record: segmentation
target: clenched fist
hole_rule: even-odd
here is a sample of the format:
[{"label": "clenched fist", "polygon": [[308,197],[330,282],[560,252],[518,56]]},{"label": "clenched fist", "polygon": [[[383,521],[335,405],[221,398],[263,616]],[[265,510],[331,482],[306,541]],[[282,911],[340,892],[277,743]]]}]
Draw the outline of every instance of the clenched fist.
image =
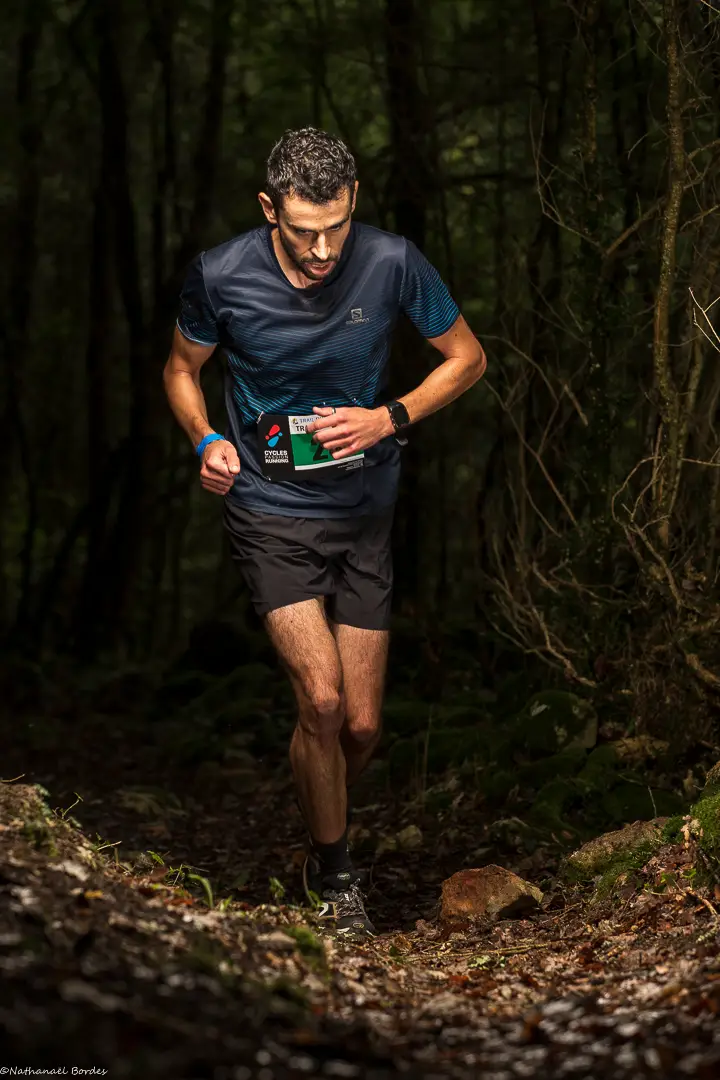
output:
[{"label": "clenched fist", "polygon": [[228,493],[240,471],[240,462],[235,447],[227,440],[214,440],[207,445],[203,453],[200,475],[203,488],[213,493],[224,495]]}]

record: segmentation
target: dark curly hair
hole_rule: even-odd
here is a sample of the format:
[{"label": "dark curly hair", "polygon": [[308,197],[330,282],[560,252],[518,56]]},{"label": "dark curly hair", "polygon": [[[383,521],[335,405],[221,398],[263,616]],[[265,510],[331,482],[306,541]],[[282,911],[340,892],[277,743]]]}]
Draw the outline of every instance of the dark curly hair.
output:
[{"label": "dark curly hair", "polygon": [[322,130],[309,127],[295,130],[287,130],[273,148],[267,160],[267,192],[276,208],[282,205],[283,196],[292,193],[305,200],[322,205],[339,197],[346,188],[353,190],[356,178],[356,167],[354,159],[346,145],[339,139]]}]

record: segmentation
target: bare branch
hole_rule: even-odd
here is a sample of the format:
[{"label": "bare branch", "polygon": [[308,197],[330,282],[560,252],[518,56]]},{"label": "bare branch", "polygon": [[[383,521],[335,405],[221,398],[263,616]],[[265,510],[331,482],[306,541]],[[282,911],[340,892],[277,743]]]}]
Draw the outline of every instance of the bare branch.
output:
[{"label": "bare branch", "polygon": [[[689,290],[693,306],[693,323],[699,329],[701,333],[709,342],[716,351],[720,352],[720,337],[714,327],[707,313],[719,297],[710,305],[704,309],[695,296],[692,287]],[[698,321],[698,313],[699,313],[701,321]],[[704,327],[707,326],[709,333]]]},{"label": "bare branch", "polygon": [[705,667],[695,653],[689,653],[683,650],[684,657],[689,667],[705,685],[716,691],[720,691],[720,678]]},{"label": "bare branch", "polygon": [[577,526],[577,521],[568,504],[557,487],[540,456],[528,443],[520,429],[511,410],[507,408],[500,395],[488,381],[485,383],[510,419],[521,442],[527,451],[531,454],[541,470],[553,492],[573,524]]}]

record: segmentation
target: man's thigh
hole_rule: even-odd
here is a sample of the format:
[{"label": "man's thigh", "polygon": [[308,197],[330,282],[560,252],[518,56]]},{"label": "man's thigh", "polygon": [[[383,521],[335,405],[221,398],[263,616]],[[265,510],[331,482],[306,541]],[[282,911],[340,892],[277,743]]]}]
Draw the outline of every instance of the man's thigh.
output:
[{"label": "man's thigh", "polygon": [[337,645],[326,618],[322,602],[313,599],[277,608],[267,613],[263,619],[266,629],[282,663],[289,675],[301,706],[305,704],[316,706],[341,696],[343,675],[340,656]]},{"label": "man's thigh", "polygon": [[389,632],[385,630],[368,630],[345,624],[337,624],[333,622],[331,628],[339,653],[345,697],[346,719],[350,729],[377,731],[380,726],[388,654]]}]

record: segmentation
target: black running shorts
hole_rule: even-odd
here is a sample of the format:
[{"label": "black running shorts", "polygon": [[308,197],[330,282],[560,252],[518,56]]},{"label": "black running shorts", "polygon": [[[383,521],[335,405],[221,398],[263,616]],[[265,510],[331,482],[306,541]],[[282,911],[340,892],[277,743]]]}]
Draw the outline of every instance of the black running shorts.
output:
[{"label": "black running shorts", "polygon": [[233,557],[238,563],[259,616],[280,607],[314,598],[324,597],[327,616],[335,622],[367,629],[388,629],[392,591],[392,562],[390,540],[393,515],[392,507],[380,514],[336,519],[316,519],[275,515],[248,509],[227,498],[225,504],[225,523],[230,536]]}]

